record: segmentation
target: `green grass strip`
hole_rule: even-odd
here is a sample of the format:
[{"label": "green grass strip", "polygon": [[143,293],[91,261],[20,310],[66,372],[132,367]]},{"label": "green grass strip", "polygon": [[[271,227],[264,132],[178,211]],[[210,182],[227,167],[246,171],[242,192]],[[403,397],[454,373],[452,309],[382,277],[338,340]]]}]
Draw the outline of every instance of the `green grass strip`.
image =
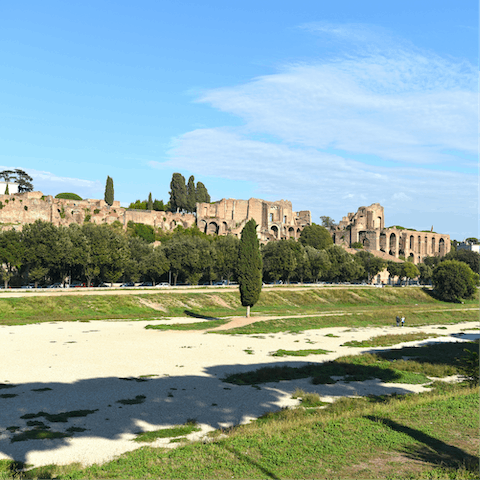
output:
[{"label": "green grass strip", "polygon": [[139,442],[152,442],[159,438],[181,437],[189,434],[194,432],[202,430],[198,427],[197,427],[195,422],[191,421],[183,425],[179,425],[171,428],[162,429],[154,431],[145,432],[138,434],[134,441]]},{"label": "green grass strip", "polygon": [[395,345],[401,343],[423,340],[429,338],[439,337],[441,335],[435,334],[427,334],[423,332],[419,332],[417,333],[413,333],[394,335],[383,335],[372,337],[370,339],[362,341],[352,341],[346,342],[341,346],[358,347],[383,347]]},{"label": "green grass strip", "polygon": [[299,356],[303,357],[311,355],[319,355],[324,354],[331,353],[331,351],[320,349],[311,349],[297,350],[291,351],[293,350],[286,350],[280,349],[276,351],[269,355],[278,357],[291,356]]},{"label": "green grass strip", "polygon": [[217,320],[211,320],[202,322],[198,322],[182,324],[156,325],[149,325],[145,326],[145,329],[164,330],[181,330],[185,331],[192,330],[207,330],[211,328],[215,328],[222,325],[226,324],[231,319],[219,319]]}]

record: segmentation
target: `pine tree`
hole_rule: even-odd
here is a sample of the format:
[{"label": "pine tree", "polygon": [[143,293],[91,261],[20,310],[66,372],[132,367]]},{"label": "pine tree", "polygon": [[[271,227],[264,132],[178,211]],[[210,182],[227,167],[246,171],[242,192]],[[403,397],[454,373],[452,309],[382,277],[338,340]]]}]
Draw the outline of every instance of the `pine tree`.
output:
[{"label": "pine tree", "polygon": [[5,193],[5,195],[9,195],[9,186],[7,182],[6,187],[4,195]]},{"label": "pine tree", "polygon": [[251,219],[246,224],[241,233],[241,237],[239,245],[239,249],[237,269],[237,274],[239,285],[240,294],[242,306],[247,306],[247,311],[246,316],[250,317],[250,308],[258,301],[262,287],[262,259],[259,246],[259,242],[256,232],[256,224],[255,220]]},{"label": "pine tree", "polygon": [[179,173],[173,173],[170,188],[170,207],[172,212],[177,212],[183,210],[187,210],[187,190],[185,182],[185,178]]},{"label": "pine tree", "polygon": [[199,203],[210,203],[211,199],[205,186],[202,182],[198,182],[196,188],[196,202]]},{"label": "pine tree", "polygon": [[113,180],[111,177],[107,176],[105,191],[104,199],[106,203],[110,206],[112,206],[114,201],[114,189]]},{"label": "pine tree", "polygon": [[153,204],[152,195],[150,191],[147,203],[147,210],[153,210]]},{"label": "pine tree", "polygon": [[194,176],[193,175],[189,177],[189,178],[187,186],[187,211],[191,213],[195,212],[196,210],[196,204],[197,202],[196,197],[196,193]]}]

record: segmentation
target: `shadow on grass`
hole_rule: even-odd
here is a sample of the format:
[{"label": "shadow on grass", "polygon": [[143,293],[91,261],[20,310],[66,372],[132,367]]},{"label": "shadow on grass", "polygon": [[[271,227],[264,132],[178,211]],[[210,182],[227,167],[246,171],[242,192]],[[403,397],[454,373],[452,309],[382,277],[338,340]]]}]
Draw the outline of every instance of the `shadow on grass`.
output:
[{"label": "shadow on grass", "polygon": [[242,453],[237,450],[236,451],[233,447],[225,446],[225,449],[232,453],[233,454],[241,460],[245,461],[245,462],[249,463],[265,474],[267,476],[275,480],[279,480],[281,478],[279,477],[278,477],[272,472],[263,467],[257,462],[252,459],[247,455]]},{"label": "shadow on grass", "polygon": [[188,310],[184,310],[185,315],[189,316],[190,317],[202,319],[207,320],[219,320],[219,318],[204,315]]},{"label": "shadow on grass", "polygon": [[365,416],[365,418],[374,422],[383,424],[394,431],[408,435],[414,440],[423,444],[421,448],[411,447],[407,447],[404,452],[409,458],[438,466],[455,469],[465,467],[468,471],[478,473],[479,462],[478,458],[456,447],[446,443],[419,430],[411,428],[388,419],[375,416]]}]

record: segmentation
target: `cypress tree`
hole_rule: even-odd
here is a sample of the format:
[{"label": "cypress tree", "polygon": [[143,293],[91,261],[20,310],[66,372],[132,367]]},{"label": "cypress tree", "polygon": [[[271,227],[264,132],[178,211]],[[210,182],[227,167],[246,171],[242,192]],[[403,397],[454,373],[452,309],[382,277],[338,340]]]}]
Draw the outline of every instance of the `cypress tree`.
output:
[{"label": "cypress tree", "polygon": [[196,210],[196,193],[194,177],[193,175],[189,177],[189,178],[187,186],[187,211],[191,213],[195,212]]},{"label": "cypress tree", "polygon": [[211,199],[205,186],[202,182],[198,182],[196,188],[196,202],[201,203],[210,203]]},{"label": "cypress tree", "polygon": [[153,210],[153,204],[152,195],[150,191],[147,203],[147,210]]},{"label": "cypress tree", "polygon": [[179,173],[173,173],[170,188],[170,207],[172,212],[176,212],[183,210],[187,210],[187,190],[185,182],[185,178]]},{"label": "cypress tree", "polygon": [[247,311],[246,316],[250,317],[250,308],[258,301],[262,287],[262,259],[259,246],[259,241],[256,234],[256,223],[254,219],[250,219],[246,224],[241,233],[241,237],[239,245],[239,250],[237,268],[237,274],[239,285],[240,294],[242,306],[247,306]]},{"label": "cypress tree", "polygon": [[4,195],[5,193],[5,195],[9,195],[9,186],[7,182],[6,187]]},{"label": "cypress tree", "polygon": [[114,189],[113,180],[111,177],[107,176],[105,191],[104,199],[106,203],[110,206],[112,206],[114,201]]}]

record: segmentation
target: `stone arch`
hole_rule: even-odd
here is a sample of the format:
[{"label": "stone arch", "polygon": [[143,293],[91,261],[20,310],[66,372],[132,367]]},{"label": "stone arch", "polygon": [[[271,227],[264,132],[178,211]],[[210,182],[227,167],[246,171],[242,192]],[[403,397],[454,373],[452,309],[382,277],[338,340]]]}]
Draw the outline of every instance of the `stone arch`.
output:
[{"label": "stone arch", "polygon": [[295,231],[293,227],[290,227],[288,230],[288,236],[291,238],[295,238]]},{"label": "stone arch", "polygon": [[218,234],[219,228],[216,222],[210,222],[208,225],[207,230],[207,234]]},{"label": "stone arch", "polygon": [[419,255],[421,252],[421,237],[422,236],[418,235],[418,244],[417,248]]},{"label": "stone arch", "polygon": [[445,254],[445,241],[442,236],[438,241],[439,251],[438,249],[440,256],[446,255]]},{"label": "stone arch", "polygon": [[299,238],[301,234],[301,229],[299,228],[297,228],[297,238]]},{"label": "stone arch", "polygon": [[379,245],[380,251],[385,252],[386,252],[387,246],[386,234],[384,233],[380,233],[379,240]]},{"label": "stone arch", "polygon": [[413,253],[410,253],[408,258],[411,259],[412,263],[415,263],[415,258]]},{"label": "stone arch", "polygon": [[276,225],[272,225],[270,229],[271,233],[274,237],[274,238],[278,239],[279,237],[279,231],[277,226]]},{"label": "stone arch", "polygon": [[201,220],[199,223],[199,230],[204,233],[208,232],[207,231],[207,222],[205,220]]},{"label": "stone arch", "polygon": [[273,214],[274,213],[269,213],[269,222],[273,222],[274,221]]},{"label": "stone arch", "polygon": [[436,252],[435,237],[432,237],[431,242],[431,248],[432,254],[435,254]]},{"label": "stone arch", "polygon": [[389,254],[391,255],[395,255],[396,251],[396,242],[397,238],[395,233],[392,232],[389,237]]},{"label": "stone arch", "polygon": [[425,255],[429,256],[428,255],[429,251],[428,246],[428,238],[426,235],[424,238],[424,251]]},{"label": "stone arch", "polygon": [[381,228],[381,224],[382,220],[381,216],[379,216],[375,219],[374,223],[374,227],[375,229],[380,228]]},{"label": "stone arch", "polygon": [[414,244],[415,242],[414,236],[412,235],[410,235],[409,242],[409,248],[410,250],[414,250],[415,248]]},{"label": "stone arch", "polygon": [[170,230],[172,230],[176,227],[177,223],[175,220],[172,220],[170,223]]}]

